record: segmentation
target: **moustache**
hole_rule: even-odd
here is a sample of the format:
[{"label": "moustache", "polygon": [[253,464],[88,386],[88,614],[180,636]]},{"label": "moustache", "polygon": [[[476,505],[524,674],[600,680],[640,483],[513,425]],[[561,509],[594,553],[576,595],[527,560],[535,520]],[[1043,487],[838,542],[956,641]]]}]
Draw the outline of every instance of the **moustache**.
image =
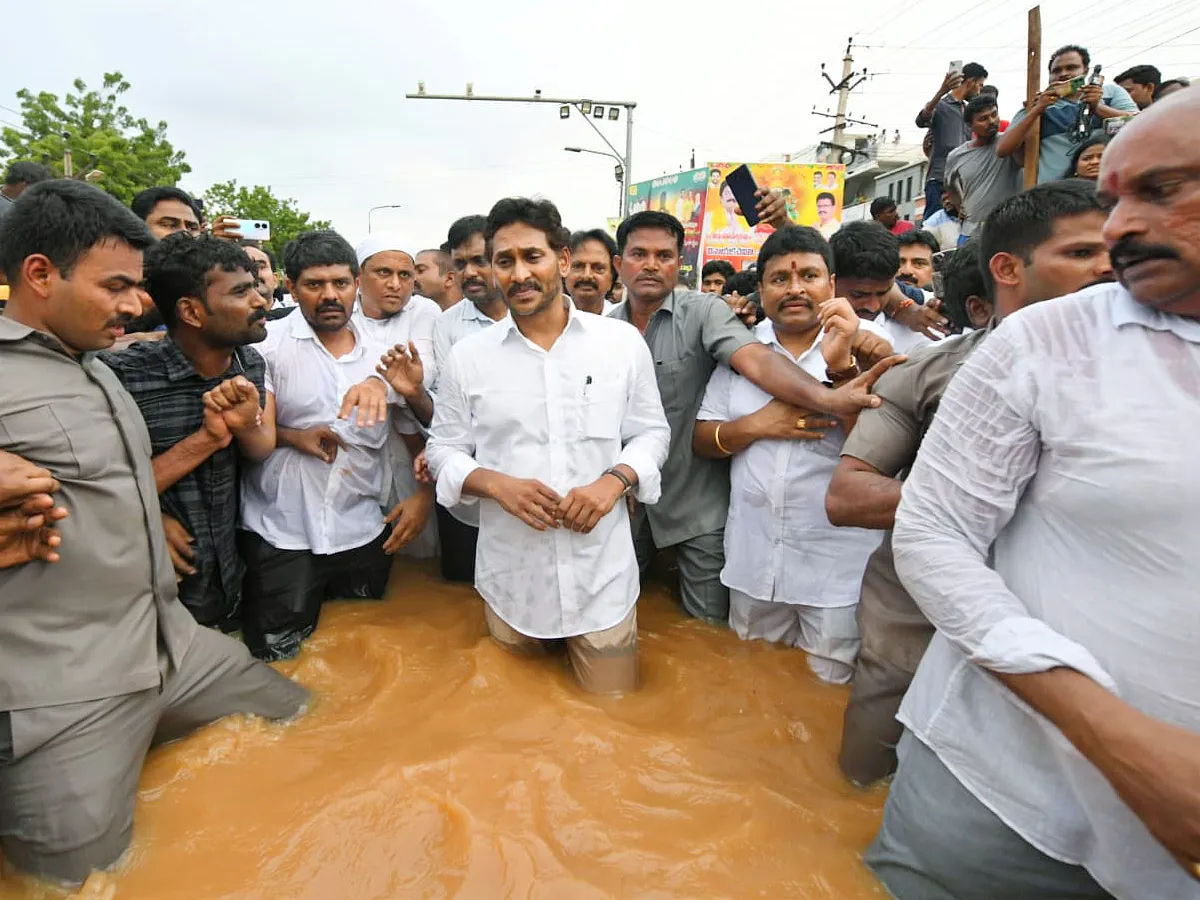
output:
[{"label": "moustache", "polygon": [[253,312],[249,318],[249,324],[255,324],[266,319],[267,317],[266,309],[258,309]]},{"label": "moustache", "polygon": [[575,288],[587,287],[593,290],[598,290],[598,284],[594,281],[586,278],[577,280],[573,283]]},{"label": "moustache", "polygon": [[803,306],[807,308],[812,308],[813,303],[806,297],[794,295],[790,295],[783,298],[780,302],[779,306],[781,309],[790,306]]},{"label": "moustache", "polygon": [[319,314],[327,312],[336,312],[345,313],[345,309],[338,301],[327,301],[319,304],[316,311]]},{"label": "moustache", "polygon": [[1119,272],[1135,264],[1153,259],[1180,260],[1181,256],[1178,251],[1167,245],[1143,243],[1131,237],[1124,237],[1115,243],[1110,249],[1110,258],[1114,269]]},{"label": "moustache", "polygon": [[530,280],[516,284],[509,288],[507,296],[512,297],[522,290],[532,290],[541,292],[541,284],[535,280]]},{"label": "moustache", "polygon": [[106,328],[122,328],[128,330],[130,326],[134,323],[136,317],[129,315],[123,314],[114,317],[106,323]]},{"label": "moustache", "polygon": [[904,274],[897,275],[895,280],[901,282],[915,286],[917,285],[917,280],[915,276],[906,273]]},{"label": "moustache", "polygon": [[470,287],[479,287],[485,290],[489,289],[487,285],[482,279],[477,278],[473,278],[462,281],[462,288],[465,290]]}]

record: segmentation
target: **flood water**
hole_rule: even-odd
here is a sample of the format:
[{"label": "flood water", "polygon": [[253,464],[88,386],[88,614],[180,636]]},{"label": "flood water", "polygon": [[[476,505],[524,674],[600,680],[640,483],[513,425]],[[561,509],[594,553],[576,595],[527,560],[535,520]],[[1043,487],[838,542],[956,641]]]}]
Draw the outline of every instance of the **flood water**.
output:
[{"label": "flood water", "polygon": [[[100,900],[386,900],[393,898],[789,898],[844,900],[885,896],[858,859],[879,823],[884,792],[861,793],[844,783],[835,765],[846,689],[821,684],[808,671],[802,652],[738,641],[732,633],[685,618],[663,587],[650,587],[639,604],[642,690],[623,699],[594,698],[577,690],[563,661],[514,659],[487,639],[481,602],[471,589],[444,585],[428,565],[401,562],[394,572],[388,601],[330,605],[301,657],[281,668],[317,693],[316,707],[305,718],[285,728],[245,719],[227,720],[150,755],[141,783],[133,848],[116,872],[92,880],[81,895]],[[0,882],[0,900],[41,900],[63,894],[21,883],[9,875]]]}]

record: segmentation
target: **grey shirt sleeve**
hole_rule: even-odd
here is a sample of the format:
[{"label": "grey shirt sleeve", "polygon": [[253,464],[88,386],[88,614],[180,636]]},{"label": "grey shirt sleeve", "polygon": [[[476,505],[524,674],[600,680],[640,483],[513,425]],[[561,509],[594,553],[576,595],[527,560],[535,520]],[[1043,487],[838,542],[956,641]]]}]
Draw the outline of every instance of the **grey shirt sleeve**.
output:
[{"label": "grey shirt sleeve", "polygon": [[700,317],[701,331],[701,340],[708,353],[722,365],[730,366],[730,359],[735,352],[743,347],[757,342],[755,336],[733,312],[723,299],[709,294],[695,295],[694,301],[696,305],[695,313]]}]

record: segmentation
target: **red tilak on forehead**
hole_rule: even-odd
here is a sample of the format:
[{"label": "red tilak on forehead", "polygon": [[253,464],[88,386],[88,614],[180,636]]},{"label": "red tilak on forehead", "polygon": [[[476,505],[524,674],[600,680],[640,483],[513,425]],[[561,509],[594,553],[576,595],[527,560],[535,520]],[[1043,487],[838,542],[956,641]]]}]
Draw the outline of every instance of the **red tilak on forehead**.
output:
[{"label": "red tilak on forehead", "polygon": [[1107,192],[1114,195],[1119,193],[1120,184],[1120,180],[1116,172],[1111,172],[1105,177],[1103,189]]}]

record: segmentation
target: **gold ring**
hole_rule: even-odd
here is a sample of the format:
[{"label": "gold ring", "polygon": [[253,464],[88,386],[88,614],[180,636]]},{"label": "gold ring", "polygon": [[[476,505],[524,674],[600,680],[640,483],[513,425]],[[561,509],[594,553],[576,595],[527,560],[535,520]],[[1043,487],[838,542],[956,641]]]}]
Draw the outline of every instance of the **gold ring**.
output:
[{"label": "gold ring", "polygon": [[807,429],[807,420],[805,417],[801,417],[796,420],[796,428],[801,429]]},{"label": "gold ring", "polygon": [[1191,863],[1191,870],[1193,875],[1196,879],[1200,880],[1200,861],[1195,861]]}]

